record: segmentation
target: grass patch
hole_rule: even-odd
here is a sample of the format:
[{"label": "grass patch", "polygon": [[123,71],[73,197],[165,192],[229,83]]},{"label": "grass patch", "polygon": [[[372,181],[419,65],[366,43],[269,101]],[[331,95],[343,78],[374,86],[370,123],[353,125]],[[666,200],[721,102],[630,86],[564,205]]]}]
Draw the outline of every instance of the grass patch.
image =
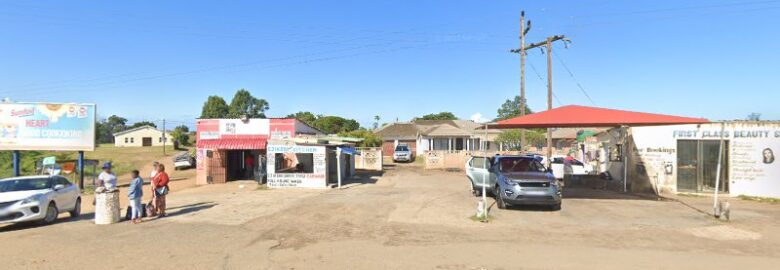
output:
[{"label": "grass patch", "polygon": [[496,218],[494,216],[487,214],[489,215],[483,215],[481,216],[473,215],[468,218],[473,221],[483,222],[487,222],[492,221]]},{"label": "grass patch", "polygon": [[752,201],[769,203],[776,204],[780,203],[780,199],[779,198],[761,197],[755,196],[739,195],[738,198],[744,200]]},{"label": "grass patch", "polygon": [[[101,144],[96,147],[95,151],[85,151],[85,159],[98,160],[101,165],[105,162],[112,162],[113,168],[113,172],[118,176],[124,175],[135,169],[140,169],[154,161],[160,161],[173,158],[174,154],[180,151],[188,151],[188,149],[178,150],[174,150],[173,146],[166,146],[164,156],[162,146],[148,147],[117,147],[112,144]],[[37,174],[35,167],[36,162],[41,160],[46,157],[53,156],[57,156],[57,162],[61,164],[64,160],[75,160],[79,157],[77,152],[34,151],[21,151],[22,163],[21,171],[22,175],[30,175]],[[0,177],[8,177],[12,176],[12,166],[11,157],[12,155],[10,151],[0,152]],[[93,173],[100,173],[100,164],[94,172],[91,166],[85,166],[85,171],[87,178],[91,179],[92,172]]]}]

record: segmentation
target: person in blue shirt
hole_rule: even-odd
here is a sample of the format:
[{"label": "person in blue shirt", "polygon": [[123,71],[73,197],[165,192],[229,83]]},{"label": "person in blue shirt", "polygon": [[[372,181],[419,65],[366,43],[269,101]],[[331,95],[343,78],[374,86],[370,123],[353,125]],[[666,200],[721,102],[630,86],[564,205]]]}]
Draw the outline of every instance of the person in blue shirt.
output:
[{"label": "person in blue shirt", "polygon": [[138,223],[142,222],[142,214],[141,201],[143,194],[142,188],[143,184],[143,179],[139,175],[139,170],[133,170],[131,174],[132,178],[128,191],[128,197],[130,202],[131,212],[131,219],[134,223]]}]

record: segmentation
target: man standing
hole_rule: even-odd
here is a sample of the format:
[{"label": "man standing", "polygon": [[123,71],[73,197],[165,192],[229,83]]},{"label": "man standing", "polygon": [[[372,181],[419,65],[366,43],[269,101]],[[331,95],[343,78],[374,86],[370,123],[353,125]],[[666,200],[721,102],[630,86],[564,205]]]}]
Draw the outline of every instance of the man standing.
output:
[{"label": "man standing", "polygon": [[245,157],[245,165],[246,175],[247,179],[252,179],[254,174],[253,175],[254,169],[254,158],[252,153],[250,151]]}]

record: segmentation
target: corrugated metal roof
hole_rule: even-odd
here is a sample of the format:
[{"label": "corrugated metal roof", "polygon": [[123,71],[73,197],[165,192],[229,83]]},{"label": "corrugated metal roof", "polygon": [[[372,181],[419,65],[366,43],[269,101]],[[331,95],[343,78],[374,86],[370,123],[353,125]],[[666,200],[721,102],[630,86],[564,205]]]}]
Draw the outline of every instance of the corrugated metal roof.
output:
[{"label": "corrugated metal roof", "polygon": [[213,149],[236,150],[248,150],[265,149],[267,145],[267,139],[263,138],[253,138],[249,139],[229,138],[227,139],[223,138],[221,139],[197,140],[197,148]]}]

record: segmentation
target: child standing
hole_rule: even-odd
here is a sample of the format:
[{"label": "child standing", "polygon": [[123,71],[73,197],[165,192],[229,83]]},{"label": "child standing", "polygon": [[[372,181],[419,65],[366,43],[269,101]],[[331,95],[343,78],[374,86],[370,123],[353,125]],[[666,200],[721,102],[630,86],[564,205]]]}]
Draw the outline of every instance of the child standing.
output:
[{"label": "child standing", "polygon": [[131,174],[132,178],[128,192],[128,197],[130,202],[131,210],[131,218],[134,223],[138,223],[142,222],[142,216],[141,201],[143,194],[142,187],[143,183],[143,179],[139,175],[139,170],[133,170]]}]

